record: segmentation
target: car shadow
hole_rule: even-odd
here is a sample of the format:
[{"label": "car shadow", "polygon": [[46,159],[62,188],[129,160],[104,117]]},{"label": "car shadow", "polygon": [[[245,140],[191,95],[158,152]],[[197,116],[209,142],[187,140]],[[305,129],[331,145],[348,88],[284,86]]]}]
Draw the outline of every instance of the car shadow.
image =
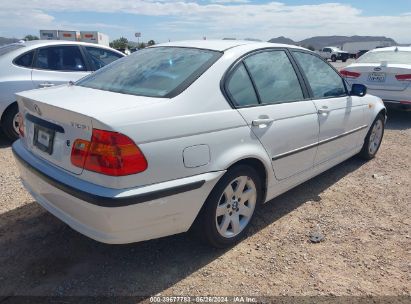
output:
[{"label": "car shadow", "polygon": [[386,129],[391,130],[402,130],[411,129],[411,111],[401,111],[397,110],[389,109],[387,114],[387,118]]},{"label": "car shadow", "polygon": [[6,148],[11,146],[12,144],[12,142],[3,134],[1,130],[0,131],[0,149],[2,148]]},{"label": "car shadow", "polygon": [[[65,295],[102,296],[121,295],[146,296],[160,293],[217,259],[228,250],[213,249],[201,243],[193,233],[187,233],[155,240],[125,245],[110,245],[99,243],[79,234],[47,212],[33,201],[20,207],[0,215],[0,296],[6,297],[12,295],[35,295],[58,296]],[[263,205],[257,212],[255,220],[248,233],[249,237],[286,215],[308,201],[318,201],[323,191],[345,176],[363,165],[364,161],[352,158]]]}]

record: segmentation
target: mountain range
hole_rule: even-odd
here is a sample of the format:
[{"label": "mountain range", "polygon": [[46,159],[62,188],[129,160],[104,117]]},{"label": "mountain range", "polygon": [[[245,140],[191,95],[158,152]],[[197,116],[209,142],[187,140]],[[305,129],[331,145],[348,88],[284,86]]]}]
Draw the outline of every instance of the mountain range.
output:
[{"label": "mountain range", "polygon": [[[354,42],[377,41],[385,41],[389,42],[394,45],[399,45],[394,39],[383,36],[317,36],[309,38],[299,41],[295,41],[291,39],[286,37],[281,36],[279,37],[270,39],[268,42],[285,44],[298,45],[306,47],[312,47],[318,50],[324,47],[329,46],[340,46],[346,42]],[[19,41],[19,39],[14,38],[10,38],[0,37],[0,46],[3,45]],[[258,41],[258,39],[247,38],[246,40],[253,40]]]},{"label": "mountain range", "polygon": [[385,41],[389,42],[394,45],[397,45],[397,43],[394,39],[383,36],[317,36],[309,38],[299,41],[293,41],[292,39],[281,36],[282,37],[272,38],[267,42],[277,43],[297,45],[307,47],[311,46],[317,50],[327,46],[340,46],[347,42],[355,42],[378,41]]}]

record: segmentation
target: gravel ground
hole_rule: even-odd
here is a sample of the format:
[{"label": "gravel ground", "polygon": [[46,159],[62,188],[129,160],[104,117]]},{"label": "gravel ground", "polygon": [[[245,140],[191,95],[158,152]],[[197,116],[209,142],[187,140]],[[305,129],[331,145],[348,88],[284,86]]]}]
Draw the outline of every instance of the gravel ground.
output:
[{"label": "gravel ground", "polygon": [[[21,186],[9,143],[0,135],[0,297],[13,295],[193,295],[411,295],[411,233],[410,229],[411,175],[411,113],[390,112],[383,144],[376,158],[368,162],[353,158],[288,192],[261,207],[245,241],[228,250],[215,250],[202,245],[189,233],[151,241],[127,245],[109,245],[101,244],[79,234],[42,209]],[[312,244],[307,236],[314,231],[320,231],[326,238],[320,243]]]}]

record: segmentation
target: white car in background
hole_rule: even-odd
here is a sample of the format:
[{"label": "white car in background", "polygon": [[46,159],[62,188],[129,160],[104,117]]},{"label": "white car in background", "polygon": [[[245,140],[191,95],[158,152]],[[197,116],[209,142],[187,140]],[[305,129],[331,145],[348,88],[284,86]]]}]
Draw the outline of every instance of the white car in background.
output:
[{"label": "white car in background", "polygon": [[67,41],[51,40],[35,40],[37,41],[21,42],[0,47],[0,120],[1,126],[5,134],[12,140],[18,139],[18,110],[16,100],[15,93],[31,89],[48,87],[65,83],[77,80],[125,55],[109,47],[88,43]]},{"label": "white car in background", "polygon": [[354,85],[350,91],[337,71],[315,53],[295,46],[247,41],[207,41],[170,42],[145,49],[117,61],[74,84],[16,94],[22,119],[20,126],[21,139],[12,145],[24,186],[42,206],[76,230],[96,240],[107,243],[128,243],[166,236],[187,231],[194,223],[204,238],[215,247],[231,246],[244,235],[259,205],[356,154],[368,159],[375,157],[382,140],[385,121],[385,108],[380,98],[366,94],[366,86]]},{"label": "white car in background", "polygon": [[332,60],[330,61],[335,62],[338,60],[342,60],[340,61],[345,62],[349,59],[350,55],[348,52],[343,51],[340,49],[336,47],[324,47],[324,48],[318,51],[317,53],[323,58],[327,60]]},{"label": "white car in background", "polygon": [[411,110],[411,47],[388,47],[386,48],[379,48],[368,52],[361,56],[356,62],[349,65],[340,72],[346,79],[349,84],[362,84],[366,85],[368,89],[368,93],[382,98],[384,102],[387,106],[403,110]]}]

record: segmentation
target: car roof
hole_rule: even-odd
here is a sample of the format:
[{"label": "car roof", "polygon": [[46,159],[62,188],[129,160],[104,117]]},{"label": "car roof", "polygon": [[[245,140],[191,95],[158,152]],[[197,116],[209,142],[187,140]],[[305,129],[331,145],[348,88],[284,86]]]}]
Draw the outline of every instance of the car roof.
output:
[{"label": "car roof", "polygon": [[252,47],[256,49],[260,48],[275,47],[293,48],[300,49],[304,49],[297,46],[292,45],[272,43],[266,42],[260,42],[245,40],[187,40],[185,41],[180,41],[164,43],[153,46],[156,47],[161,47],[165,46],[170,47],[186,47],[204,49],[212,50],[217,51],[224,51],[233,48],[245,45]]},{"label": "car roof", "polygon": [[391,47],[377,48],[370,51],[370,52],[374,52],[389,51],[395,51],[397,49],[399,51],[406,51],[411,52],[411,47],[399,46],[393,46]]},{"label": "car roof", "polygon": [[[115,49],[109,47],[104,45],[91,43],[77,41],[61,40],[39,40],[25,41],[23,40],[12,44],[22,45],[30,49],[43,46],[60,45],[80,45],[96,47],[104,48],[116,51]],[[122,53],[118,51],[117,51],[117,52]]]}]

